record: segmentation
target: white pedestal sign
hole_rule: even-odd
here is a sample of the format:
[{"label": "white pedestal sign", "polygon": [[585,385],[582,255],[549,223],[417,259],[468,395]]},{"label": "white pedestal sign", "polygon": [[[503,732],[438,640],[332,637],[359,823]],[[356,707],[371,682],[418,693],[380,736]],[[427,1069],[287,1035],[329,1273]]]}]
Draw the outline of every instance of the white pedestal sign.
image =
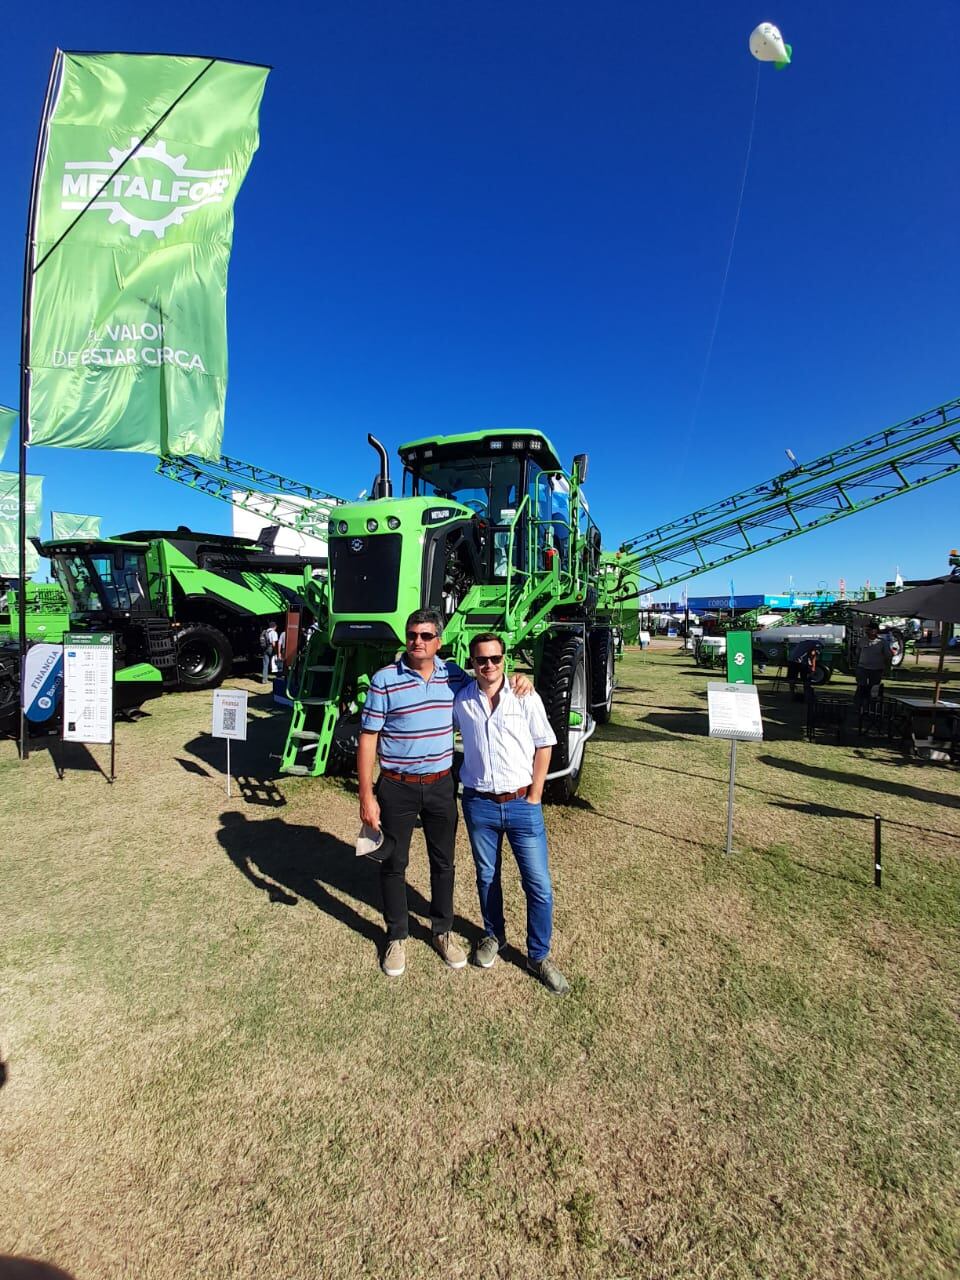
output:
[{"label": "white pedestal sign", "polygon": [[729,684],[712,680],[708,684],[709,737],[729,739],[731,744],[730,757],[726,843],[726,854],[732,851],[734,791],[737,741],[763,741],[763,727],[757,687],[751,684]]},{"label": "white pedestal sign", "polygon": [[231,797],[230,741],[235,740],[247,740],[247,711],[248,693],[244,690],[227,690],[220,688],[213,691],[213,707],[212,736],[226,739],[227,761],[227,795]]},{"label": "white pedestal sign", "polygon": [[763,741],[762,721],[757,686],[747,684],[731,684],[713,681],[708,683],[709,736],[734,740]]}]

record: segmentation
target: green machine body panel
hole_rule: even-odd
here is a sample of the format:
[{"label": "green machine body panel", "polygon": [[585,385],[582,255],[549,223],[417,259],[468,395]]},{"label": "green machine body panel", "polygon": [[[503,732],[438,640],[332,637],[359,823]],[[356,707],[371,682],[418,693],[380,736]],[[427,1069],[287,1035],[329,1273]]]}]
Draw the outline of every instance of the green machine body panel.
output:
[{"label": "green machine body panel", "polygon": [[[51,643],[59,643],[69,626],[69,610],[66,595],[57,584],[44,584],[28,582],[26,588],[25,628],[28,642],[41,641]],[[11,585],[4,593],[0,591],[0,640],[16,641],[19,636],[19,591]]]}]

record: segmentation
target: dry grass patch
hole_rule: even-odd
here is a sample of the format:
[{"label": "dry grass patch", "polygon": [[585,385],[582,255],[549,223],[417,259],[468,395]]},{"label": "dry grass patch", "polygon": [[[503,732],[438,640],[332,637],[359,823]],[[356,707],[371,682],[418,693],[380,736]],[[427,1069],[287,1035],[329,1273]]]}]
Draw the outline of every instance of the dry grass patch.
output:
[{"label": "dry grass patch", "polygon": [[[557,899],[556,957],[574,984],[570,998],[553,1000],[508,958],[489,972],[447,972],[426,944],[426,858],[415,848],[411,876],[415,927],[405,978],[391,984],[376,970],[380,922],[375,868],[352,857],[357,801],[350,782],[278,779],[275,766],[285,722],[256,696],[250,744],[235,755],[240,794],[225,797],[222,748],[207,737],[208,699],[165,697],[138,723],[119,726],[117,784],[87,769],[58,780],[43,750],[21,767],[10,744],[0,744],[0,796],[7,873],[1,884],[2,1050],[11,1074],[0,1096],[0,1249],[34,1253],[73,1269],[80,1279],[290,1276],[604,1277],[952,1277],[960,1241],[958,1150],[960,1103],[960,789],[953,771],[905,764],[881,743],[804,743],[797,708],[762,684],[771,736],[739,754],[735,856],[722,857],[727,747],[705,738],[704,682],[679,654],[627,655],[613,722],[594,737],[578,805],[547,814]],[[478,931],[469,850],[460,832],[457,931],[469,941]],[[885,816],[885,887],[871,888],[872,813]],[[522,945],[524,908],[513,865],[504,888],[512,940]]]}]

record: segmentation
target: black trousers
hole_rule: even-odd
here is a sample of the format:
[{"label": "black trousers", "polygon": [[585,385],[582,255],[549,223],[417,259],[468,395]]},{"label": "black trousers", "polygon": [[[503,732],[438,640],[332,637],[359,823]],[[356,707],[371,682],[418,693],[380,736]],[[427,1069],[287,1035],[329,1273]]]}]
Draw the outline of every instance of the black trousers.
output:
[{"label": "black trousers", "polygon": [[453,925],[454,857],[458,813],[454,780],[451,773],[433,784],[412,784],[397,782],[382,776],[378,780],[376,790],[381,812],[381,827],[385,835],[394,839],[395,845],[389,857],[380,864],[380,879],[385,921],[389,940],[406,939],[409,930],[406,879],[410,842],[417,818],[421,819],[428,853],[431,887],[430,917],[433,933],[449,932]]},{"label": "black trousers", "polygon": [[866,669],[858,666],[855,671],[856,687],[855,704],[858,710],[866,710],[871,704],[872,692],[874,687],[881,684],[885,673],[883,669]]}]

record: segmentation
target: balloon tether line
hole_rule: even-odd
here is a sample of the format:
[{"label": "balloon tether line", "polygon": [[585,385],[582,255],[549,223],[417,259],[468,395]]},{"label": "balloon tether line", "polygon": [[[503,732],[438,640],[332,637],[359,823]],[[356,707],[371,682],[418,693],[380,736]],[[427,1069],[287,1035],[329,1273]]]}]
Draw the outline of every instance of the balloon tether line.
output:
[{"label": "balloon tether line", "polygon": [[743,203],[751,156],[757,115],[761,68],[758,63],[754,101],[747,145],[735,217],[715,313],[688,433],[687,442],[696,424],[717,333],[733,256]]}]

